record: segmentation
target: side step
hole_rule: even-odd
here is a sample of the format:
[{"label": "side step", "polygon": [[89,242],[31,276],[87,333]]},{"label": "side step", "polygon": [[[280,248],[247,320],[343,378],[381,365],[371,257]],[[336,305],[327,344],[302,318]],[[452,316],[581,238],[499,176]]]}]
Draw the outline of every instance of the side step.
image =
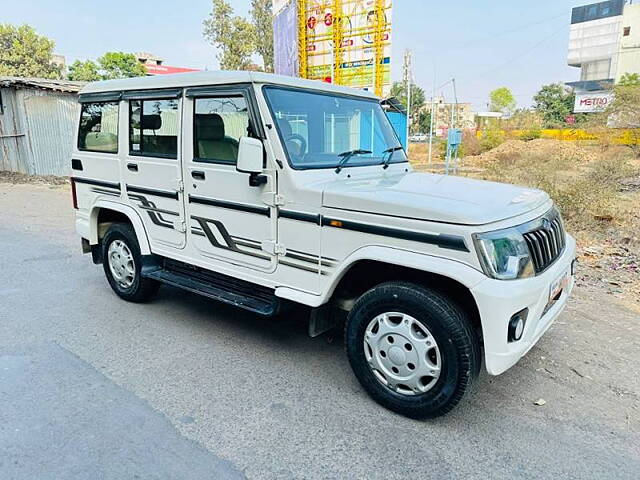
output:
[{"label": "side step", "polygon": [[163,259],[157,267],[149,266],[143,269],[142,276],[195,293],[266,316],[273,316],[278,313],[280,306],[280,299],[275,296],[272,289],[198,267],[168,259]]}]

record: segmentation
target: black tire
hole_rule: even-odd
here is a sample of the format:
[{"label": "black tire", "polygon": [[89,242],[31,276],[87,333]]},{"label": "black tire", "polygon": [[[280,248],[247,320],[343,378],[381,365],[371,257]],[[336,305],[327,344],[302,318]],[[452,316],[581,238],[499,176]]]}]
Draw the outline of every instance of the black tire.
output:
[{"label": "black tire", "polygon": [[[157,281],[141,277],[142,257],[135,232],[131,225],[123,223],[113,223],[109,228],[102,241],[102,255],[104,272],[111,287],[118,296],[126,301],[140,303],[150,300],[158,291],[160,285]],[[124,242],[130,251],[133,257],[135,272],[133,282],[126,288],[117,281],[110,268],[108,255],[110,245],[117,240]]]},{"label": "black tire", "polygon": [[[433,290],[412,283],[390,282],[375,287],[360,297],[349,314],[345,328],[345,345],[350,363],[356,377],[370,396],[381,405],[393,411],[408,417],[418,419],[438,417],[451,411],[461,400],[479,374],[481,359],[479,341],[464,311],[445,296]],[[386,312],[397,312],[412,316],[428,328],[438,345],[441,358],[441,373],[430,390],[416,395],[401,394],[390,389],[378,380],[369,365],[365,355],[364,338],[369,323],[377,316]]]}]

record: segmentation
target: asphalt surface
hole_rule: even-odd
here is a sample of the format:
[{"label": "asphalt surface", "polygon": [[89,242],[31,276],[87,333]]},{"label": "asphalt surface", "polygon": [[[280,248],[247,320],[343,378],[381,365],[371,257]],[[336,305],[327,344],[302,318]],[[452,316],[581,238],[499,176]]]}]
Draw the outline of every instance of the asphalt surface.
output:
[{"label": "asphalt surface", "polygon": [[[101,269],[80,253],[79,240],[74,233],[69,191],[61,187],[0,184],[0,479],[57,479],[348,478],[638,478],[640,474],[640,315],[613,304],[610,296],[580,290],[556,325],[519,364],[501,377],[482,376],[473,395],[445,418],[423,422],[409,420],[381,408],[366,396],[349,369],[341,340],[309,339],[300,317],[269,321],[166,286],[151,304],[137,305],[122,302],[110,291]],[[533,405],[539,398],[547,402],[542,406]]]}]

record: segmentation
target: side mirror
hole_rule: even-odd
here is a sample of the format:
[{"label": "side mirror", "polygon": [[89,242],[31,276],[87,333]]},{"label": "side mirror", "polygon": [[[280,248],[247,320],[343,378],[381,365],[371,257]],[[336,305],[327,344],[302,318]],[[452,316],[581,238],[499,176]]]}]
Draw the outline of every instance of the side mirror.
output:
[{"label": "side mirror", "polygon": [[250,186],[259,186],[267,183],[267,177],[261,174],[263,170],[264,152],[263,142],[258,139],[245,136],[240,138],[239,143],[238,157],[236,167],[237,171],[250,174],[249,181]]}]

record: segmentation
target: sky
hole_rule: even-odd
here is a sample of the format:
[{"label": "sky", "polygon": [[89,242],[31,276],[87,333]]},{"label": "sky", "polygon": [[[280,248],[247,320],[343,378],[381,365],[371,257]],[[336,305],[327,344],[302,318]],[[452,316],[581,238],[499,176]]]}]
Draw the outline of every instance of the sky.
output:
[{"label": "sky", "polygon": [[[486,110],[489,92],[497,87],[506,86],[512,90],[520,108],[530,107],[534,93],[545,84],[579,79],[579,69],[568,67],[566,61],[571,7],[594,2],[587,0],[471,0],[446,1],[424,0],[394,0],[393,25],[392,78],[399,81],[402,75],[402,59],[405,49],[412,49],[415,82],[430,96],[434,86],[436,95],[443,95],[450,102],[453,98],[453,90],[449,79],[456,78],[458,101],[472,103],[476,110]],[[212,9],[210,0],[171,1],[167,0],[47,0],[5,1],[0,14],[0,22],[18,24],[27,23],[56,42],[55,52],[66,56],[69,64],[75,59],[95,59],[106,51],[151,52],[164,59],[167,65],[213,70],[218,66],[214,48],[205,41],[202,35],[202,22]],[[248,15],[250,0],[228,0],[239,15]]]}]

